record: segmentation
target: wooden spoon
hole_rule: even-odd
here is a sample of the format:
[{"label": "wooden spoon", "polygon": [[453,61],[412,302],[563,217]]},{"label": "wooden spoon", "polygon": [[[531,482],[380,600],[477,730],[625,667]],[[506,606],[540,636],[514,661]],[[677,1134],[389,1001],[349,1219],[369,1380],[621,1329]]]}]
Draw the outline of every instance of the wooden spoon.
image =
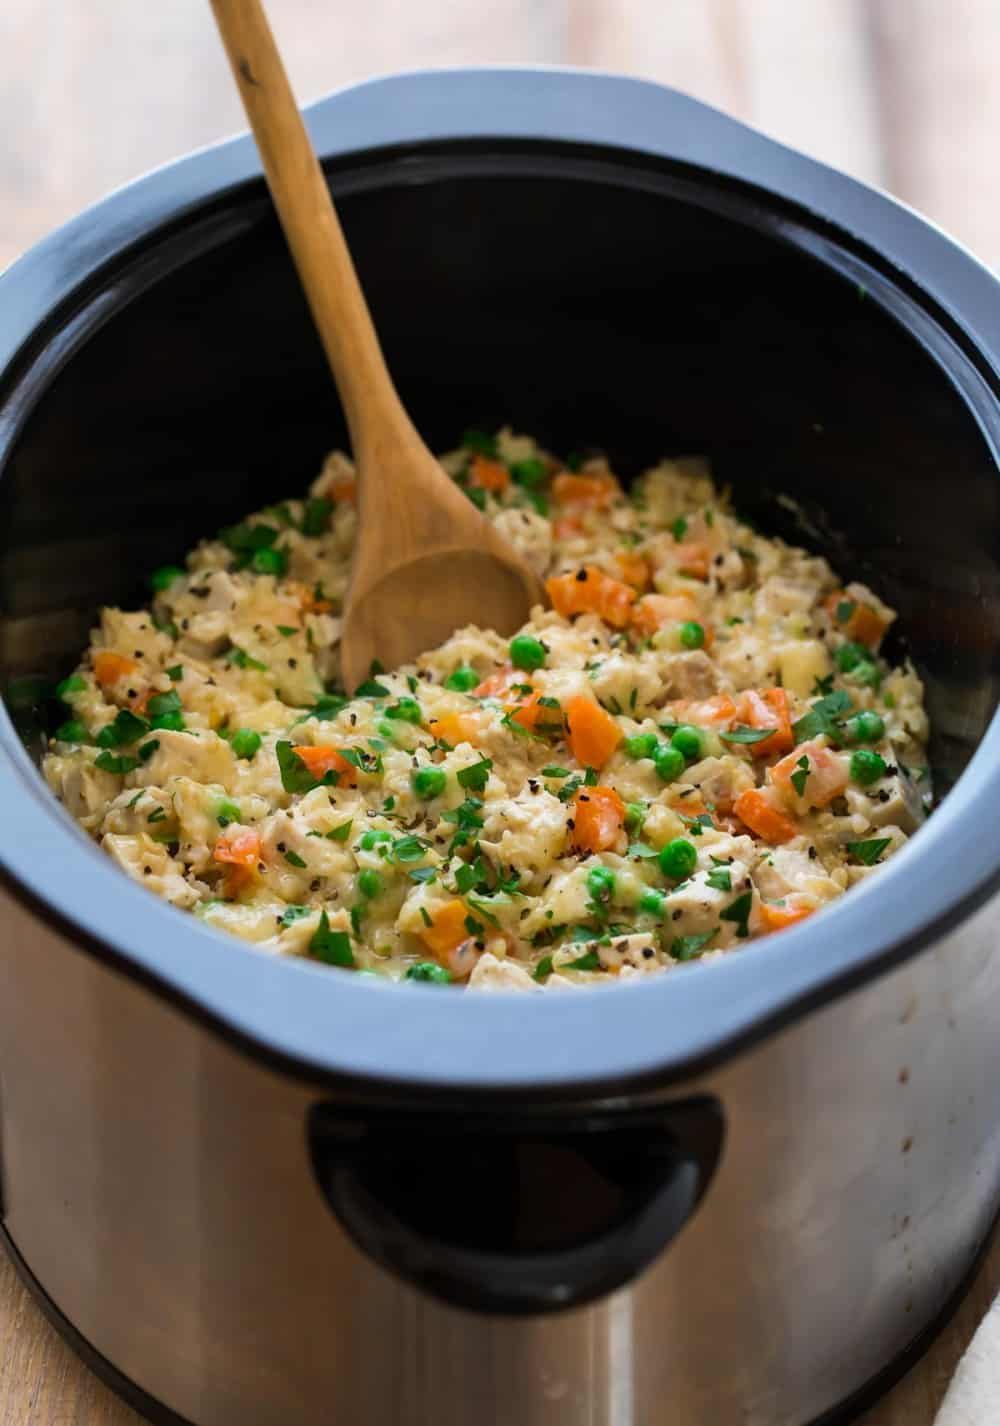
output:
[{"label": "wooden spoon", "polygon": [[370,314],[324,178],[295,101],[260,0],[210,0],[264,166],[270,190],[343,403],[357,467],[359,525],[342,631],[341,662],[345,686],[351,690],[366,677],[375,658],[391,669],[438,644],[464,623],[473,622],[505,633],[514,631],[543,597],[540,581],[510,544],[451,481],[421,439],[403,407],[388,372]]}]

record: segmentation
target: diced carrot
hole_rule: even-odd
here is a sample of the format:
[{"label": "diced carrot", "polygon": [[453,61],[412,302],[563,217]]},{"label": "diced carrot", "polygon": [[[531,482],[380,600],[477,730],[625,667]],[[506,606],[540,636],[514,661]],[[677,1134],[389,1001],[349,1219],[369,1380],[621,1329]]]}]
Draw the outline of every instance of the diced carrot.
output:
[{"label": "diced carrot", "polygon": [[714,632],[711,626],[705,622],[696,600],[690,593],[679,592],[668,595],[651,593],[642,596],[632,610],[631,619],[632,625],[638,632],[647,637],[651,636],[662,628],[687,622],[698,622],[704,631],[704,648],[711,648],[714,641]]},{"label": "diced carrot", "polygon": [[625,820],[625,806],[617,791],[609,787],[596,785],[580,788],[574,797],[573,826],[571,842],[575,849],[587,852],[598,852],[612,849],[618,843]]},{"label": "diced carrot", "polygon": [[345,473],[333,478],[328,487],[329,497],[340,502],[352,504],[356,503],[356,480],[353,473]]},{"label": "diced carrot", "polygon": [[338,774],[337,785],[344,787],[355,787],[357,783],[357,768],[331,745],[293,745],[293,750],[314,777],[321,779],[331,771]]},{"label": "diced carrot", "polygon": [[218,839],[213,849],[214,860],[228,867],[225,886],[227,895],[234,895],[256,875],[261,853],[261,843],[259,833],[253,829],[237,827]]},{"label": "diced carrot", "polygon": [[629,585],[610,576],[596,566],[587,566],[579,570],[552,577],[546,581],[546,590],[556,611],[567,618],[586,612],[596,613],[607,623],[622,629],[628,624],[636,593]]},{"label": "diced carrot", "polygon": [[[517,701],[505,704],[505,710],[511,719],[527,730],[534,731],[537,725],[547,711],[540,703],[540,694],[533,689],[532,692]],[[558,716],[556,710],[551,710],[554,715]]]},{"label": "diced carrot", "polygon": [[688,541],[678,545],[675,554],[676,567],[682,573],[701,580],[707,579],[712,556],[711,550],[707,543],[696,541]]},{"label": "diced carrot", "polygon": [[[844,589],[833,592],[826,600],[824,606],[833,623],[848,639],[873,649],[878,646],[888,626],[875,608],[865,602],[854,600]],[[850,606],[848,617],[842,620],[838,611],[842,612],[842,606]]]},{"label": "diced carrot", "polygon": [[672,719],[702,727],[727,728],[737,716],[738,710],[737,705],[728,694],[717,694],[707,699],[698,701],[686,700],[677,700],[666,705],[666,710]]},{"label": "diced carrot", "polygon": [[472,695],[477,698],[502,697],[514,682],[526,684],[530,681],[524,672],[515,669],[510,664],[488,676],[472,690]]},{"label": "diced carrot", "polygon": [[562,515],[553,522],[552,529],[553,537],[557,540],[568,540],[580,535],[583,530],[582,520],[577,515]]},{"label": "diced carrot", "polygon": [[614,476],[607,472],[592,474],[576,474],[563,471],[553,478],[551,490],[553,500],[559,504],[592,509],[605,509],[622,494],[620,485]]},{"label": "diced carrot", "polygon": [[794,822],[777,808],[766,791],[754,788],[743,791],[734,803],[734,812],[749,830],[770,844],[778,844],[788,841],[798,833]]},{"label": "diced carrot", "polygon": [[289,585],[300,608],[305,613],[311,613],[318,614],[331,612],[333,607],[330,601],[318,595],[316,590],[296,581],[289,581]]},{"label": "diced carrot", "polygon": [[759,691],[749,690],[744,693],[740,701],[740,715],[752,729],[775,728],[771,737],[747,746],[754,757],[766,757],[787,751],[795,745],[787,691],[783,688],[775,687]]},{"label": "diced carrot", "polygon": [[786,902],[783,906],[773,903],[761,902],[759,906],[760,919],[764,930],[770,932],[782,930],[812,915],[815,907],[799,903]]},{"label": "diced carrot", "polygon": [[582,765],[598,769],[604,766],[622,740],[623,734],[615,719],[592,698],[581,694],[570,699],[565,708],[568,730],[568,741],[573,754]]},{"label": "diced carrot", "polygon": [[254,828],[234,827],[218,838],[213,850],[213,857],[217,862],[254,869],[261,856],[261,846],[260,835]]},{"label": "diced carrot", "polygon": [[462,742],[475,743],[482,732],[484,727],[483,718],[478,711],[461,712],[455,711],[446,713],[439,718],[429,722],[428,727],[434,738],[455,747]]},{"label": "diced carrot", "polygon": [[649,567],[645,558],[634,549],[623,548],[615,552],[615,559],[621,572],[622,579],[629,585],[638,591],[642,591],[648,587],[650,576]]},{"label": "diced carrot", "polygon": [[107,688],[117,683],[120,679],[137,671],[140,666],[136,660],[109,650],[103,650],[94,654],[92,659],[95,676],[102,688]]},{"label": "diced carrot", "polygon": [[421,930],[420,937],[430,950],[438,957],[444,956],[470,935],[465,923],[469,913],[464,902],[456,898],[445,903],[434,911],[431,924]]},{"label": "diced carrot", "polygon": [[506,466],[501,462],[489,459],[481,455],[476,455],[472,460],[469,473],[470,483],[474,486],[493,492],[504,491],[510,484],[510,475]]},{"label": "diced carrot", "polygon": [[[774,787],[791,806],[823,807],[831,802],[844,790],[849,780],[848,770],[841,758],[826,747],[813,740],[801,744],[769,770],[769,776]],[[802,782],[802,792],[797,791],[796,782]]]}]

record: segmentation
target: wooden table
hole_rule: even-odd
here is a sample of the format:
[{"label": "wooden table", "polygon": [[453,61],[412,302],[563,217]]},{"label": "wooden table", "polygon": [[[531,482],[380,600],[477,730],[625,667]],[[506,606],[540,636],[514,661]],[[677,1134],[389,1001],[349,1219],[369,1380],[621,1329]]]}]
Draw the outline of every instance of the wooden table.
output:
[{"label": "wooden table", "polygon": [[[487,61],[569,63],[617,69],[674,84],[863,179],[887,187],[956,233],[987,262],[1000,264],[1000,196],[996,185],[995,136],[1000,129],[1000,90],[993,73],[1000,36],[1000,6],[993,0],[537,0],[493,0],[489,6],[434,0],[400,6],[397,0],[366,0],[365,5],[272,0],[271,12],[299,94],[305,99],[373,73],[402,68]],[[243,125],[205,0],[171,0],[170,5],[122,4],[122,0],[5,0],[0,7],[0,46],[6,76],[0,94],[0,267],[65,218],[132,176]],[[0,1265],[0,1426],[135,1426],[139,1419],[93,1378],[42,1319],[5,1262]],[[929,1426],[958,1356],[1000,1285],[999,1244],[959,1313],[923,1361],[862,1426]]]},{"label": "wooden table", "polygon": [[[8,1261],[0,1261],[0,1426],[140,1426],[143,1419],[119,1401],[75,1356],[42,1315],[17,1278]],[[860,1420],[856,1426],[930,1426],[957,1361],[1000,1286],[1000,1236],[959,1311],[938,1338],[927,1355],[887,1397]]]}]

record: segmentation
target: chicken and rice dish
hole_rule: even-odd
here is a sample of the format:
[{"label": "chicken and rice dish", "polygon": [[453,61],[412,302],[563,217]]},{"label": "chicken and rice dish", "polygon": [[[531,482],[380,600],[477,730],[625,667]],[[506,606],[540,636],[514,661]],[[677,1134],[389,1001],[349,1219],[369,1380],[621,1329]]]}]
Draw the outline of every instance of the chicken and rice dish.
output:
[{"label": "chicken and rice dish", "polygon": [[720,957],[812,915],[878,869],[921,824],[930,803],[922,684],[910,665],[890,666],[878,650],[896,614],[866,585],[840,582],[824,559],[751,529],[697,460],[662,461],[625,491],[604,458],[559,460],[507,429],[494,436],[470,431],[444,467],[544,578],[548,601],[513,638],[470,626],[400,670],[376,668],[351,697],[339,687],[338,640],[355,528],[353,468],[343,454],[331,454],[306,498],[277,503],[197,546],[185,564],[155,571],[150,609],[104,609],[79,668],[58,687],[67,712],[44,759],[45,778],[70,813],[129,876],[178,907],[275,954],[307,957],[362,974],[493,988],[555,989],[661,973],[689,960]]}]

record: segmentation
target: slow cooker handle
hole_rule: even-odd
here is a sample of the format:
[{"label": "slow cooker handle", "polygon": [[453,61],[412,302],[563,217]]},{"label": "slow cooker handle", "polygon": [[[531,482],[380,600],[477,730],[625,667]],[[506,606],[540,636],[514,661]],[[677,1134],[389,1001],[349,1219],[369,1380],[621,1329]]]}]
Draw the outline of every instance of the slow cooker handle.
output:
[{"label": "slow cooker handle", "polygon": [[313,1106],[308,1119],[308,1140],[315,1177],[328,1203],[351,1238],[371,1259],[413,1285],[451,1304],[486,1313],[537,1314],[568,1308],[599,1298],[626,1284],[661,1253],[694,1212],[716,1168],[725,1131],[721,1106],[712,1097],[700,1096],[650,1109],[580,1111],[542,1117],[417,1110],[412,1113],[351,1110],[330,1102]]}]

